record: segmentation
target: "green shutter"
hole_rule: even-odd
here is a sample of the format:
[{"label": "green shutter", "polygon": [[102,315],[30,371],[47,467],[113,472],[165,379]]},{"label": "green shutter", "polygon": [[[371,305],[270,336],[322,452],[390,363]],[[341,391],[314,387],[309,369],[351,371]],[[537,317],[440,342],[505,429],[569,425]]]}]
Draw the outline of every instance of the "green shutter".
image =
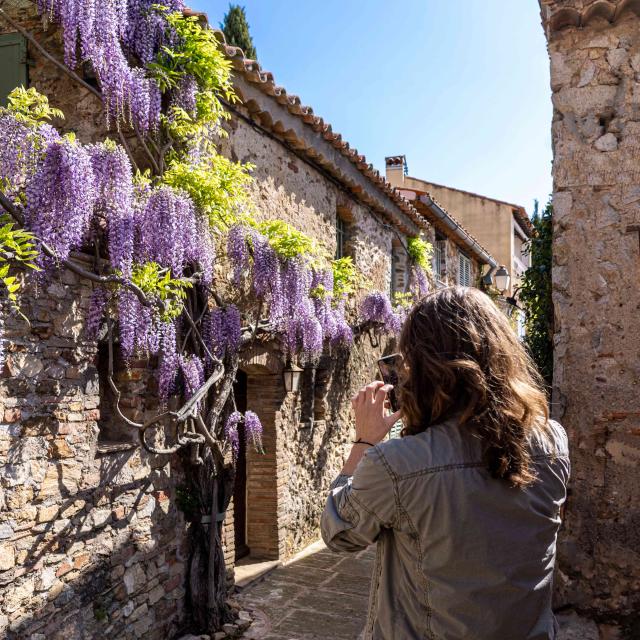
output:
[{"label": "green shutter", "polygon": [[28,82],[27,71],[27,46],[25,38],[16,33],[0,34],[0,105],[6,106],[8,94],[15,88],[19,86],[27,87]]}]

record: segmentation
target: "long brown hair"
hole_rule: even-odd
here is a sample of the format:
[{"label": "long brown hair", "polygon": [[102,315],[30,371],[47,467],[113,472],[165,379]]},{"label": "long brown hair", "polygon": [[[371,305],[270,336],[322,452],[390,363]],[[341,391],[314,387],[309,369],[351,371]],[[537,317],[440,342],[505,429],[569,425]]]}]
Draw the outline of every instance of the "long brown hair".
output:
[{"label": "long brown hair", "polygon": [[452,287],[439,290],[425,297],[414,306],[404,325],[400,339],[400,349],[405,363],[400,382],[400,398],[404,423],[403,436],[419,433],[434,425],[456,417],[459,424],[473,428],[484,442],[487,467],[493,477],[505,479],[515,486],[526,486],[535,479],[527,437],[536,429],[547,431],[548,408],[541,378],[506,317],[488,296],[474,288]]}]

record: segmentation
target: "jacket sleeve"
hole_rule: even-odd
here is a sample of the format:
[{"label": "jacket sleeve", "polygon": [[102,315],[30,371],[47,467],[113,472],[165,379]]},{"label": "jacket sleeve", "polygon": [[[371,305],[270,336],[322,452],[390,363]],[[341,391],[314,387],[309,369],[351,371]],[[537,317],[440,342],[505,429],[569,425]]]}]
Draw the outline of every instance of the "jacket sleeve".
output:
[{"label": "jacket sleeve", "polygon": [[351,477],[340,474],[332,484],[321,519],[321,531],[323,539],[329,548],[335,551],[357,551],[365,548],[376,541],[382,528],[391,528],[396,518],[396,495],[394,483],[382,454],[376,446],[367,450]]}]

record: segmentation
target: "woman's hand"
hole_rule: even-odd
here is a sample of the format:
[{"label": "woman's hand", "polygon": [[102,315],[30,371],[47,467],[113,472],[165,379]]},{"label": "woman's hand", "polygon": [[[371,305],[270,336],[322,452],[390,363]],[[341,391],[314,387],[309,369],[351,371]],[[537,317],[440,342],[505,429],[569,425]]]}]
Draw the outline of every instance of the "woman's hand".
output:
[{"label": "woman's hand", "polygon": [[374,381],[361,389],[352,399],[352,404],[355,414],[355,420],[356,440],[360,439],[375,445],[383,440],[393,425],[400,417],[400,411],[387,415],[387,394],[393,387],[380,381]]}]

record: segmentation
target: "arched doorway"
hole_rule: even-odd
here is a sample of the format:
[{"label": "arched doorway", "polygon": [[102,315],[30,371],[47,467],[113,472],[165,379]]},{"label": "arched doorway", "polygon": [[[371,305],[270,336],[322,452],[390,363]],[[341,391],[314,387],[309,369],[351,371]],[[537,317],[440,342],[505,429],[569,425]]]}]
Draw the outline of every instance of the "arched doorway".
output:
[{"label": "arched doorway", "polygon": [[282,475],[278,468],[284,464],[280,461],[276,423],[283,418],[281,412],[286,395],[282,375],[282,360],[275,351],[264,346],[253,350],[241,361],[234,388],[237,409],[241,412],[248,410],[254,411],[259,417],[263,426],[263,452],[256,452],[252,446],[246,447],[244,440],[244,433],[240,431],[240,445],[236,469],[232,516],[234,549],[233,556],[237,567],[277,560],[284,556],[284,539],[279,508],[282,503]]}]

